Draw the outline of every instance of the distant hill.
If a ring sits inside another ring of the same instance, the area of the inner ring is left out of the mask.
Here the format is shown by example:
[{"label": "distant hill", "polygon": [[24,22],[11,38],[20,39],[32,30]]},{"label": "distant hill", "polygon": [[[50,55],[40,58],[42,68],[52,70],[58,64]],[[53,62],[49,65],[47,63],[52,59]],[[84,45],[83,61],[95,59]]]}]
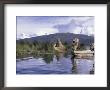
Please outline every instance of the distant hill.
[{"label": "distant hill", "polygon": [[40,42],[49,42],[53,43],[57,41],[58,38],[60,38],[62,42],[65,42],[69,44],[73,42],[71,41],[75,38],[79,38],[80,42],[86,44],[84,45],[89,45],[89,44],[94,42],[94,36],[91,36],[80,34],[66,33],[55,33],[57,34],[53,34],[47,35],[39,36],[28,38],[17,40],[17,43],[19,43],[19,41],[24,40],[22,41],[31,42],[37,41]]}]

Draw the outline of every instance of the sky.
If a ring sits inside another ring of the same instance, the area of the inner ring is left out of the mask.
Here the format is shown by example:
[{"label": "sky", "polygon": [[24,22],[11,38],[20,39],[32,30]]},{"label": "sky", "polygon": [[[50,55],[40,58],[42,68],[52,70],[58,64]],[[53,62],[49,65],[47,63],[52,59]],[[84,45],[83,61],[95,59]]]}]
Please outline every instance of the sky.
[{"label": "sky", "polygon": [[52,34],[57,33],[70,33],[81,34],[85,34],[89,35],[94,34],[94,16],[18,16],[16,17],[17,29],[17,34],[18,36],[22,34],[31,35],[29,36],[33,35],[32,36],[34,35],[39,36]]}]

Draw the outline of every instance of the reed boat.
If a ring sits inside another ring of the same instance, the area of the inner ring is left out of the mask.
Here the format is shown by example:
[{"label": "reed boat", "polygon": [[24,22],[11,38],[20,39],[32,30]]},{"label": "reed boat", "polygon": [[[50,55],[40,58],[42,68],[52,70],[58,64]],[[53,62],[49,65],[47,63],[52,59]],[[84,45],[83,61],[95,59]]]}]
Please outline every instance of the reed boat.
[{"label": "reed boat", "polygon": [[94,51],[88,50],[84,50],[82,51],[74,51],[74,53],[77,59],[78,58],[93,58],[94,56]]},{"label": "reed boat", "polygon": [[66,49],[60,40],[59,38],[56,44],[53,45],[55,46],[53,46],[55,51],[59,52],[63,52],[61,53],[65,52],[65,48]]},{"label": "reed boat", "polygon": [[58,52],[65,52],[65,47],[63,46],[56,47],[56,45],[54,45],[54,50]]}]

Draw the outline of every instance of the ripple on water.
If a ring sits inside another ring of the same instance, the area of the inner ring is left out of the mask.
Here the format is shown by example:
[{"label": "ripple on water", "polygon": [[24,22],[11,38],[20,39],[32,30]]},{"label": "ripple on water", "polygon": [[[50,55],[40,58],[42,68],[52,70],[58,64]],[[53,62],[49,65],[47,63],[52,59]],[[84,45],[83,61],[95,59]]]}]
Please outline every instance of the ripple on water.
[{"label": "ripple on water", "polygon": [[[16,69],[16,73],[19,74],[70,74],[78,72],[76,73],[79,74],[89,74],[90,72],[91,69],[92,71],[93,66],[92,66],[94,62],[94,60],[89,60],[85,59],[83,60],[79,59],[75,59],[75,63],[73,65],[71,58],[69,57],[63,57],[58,60],[54,57],[53,60],[52,59],[50,63],[46,63],[44,59],[42,58],[31,58],[33,57],[29,58],[26,60],[17,59]],[[74,70],[71,69],[75,66]]]}]

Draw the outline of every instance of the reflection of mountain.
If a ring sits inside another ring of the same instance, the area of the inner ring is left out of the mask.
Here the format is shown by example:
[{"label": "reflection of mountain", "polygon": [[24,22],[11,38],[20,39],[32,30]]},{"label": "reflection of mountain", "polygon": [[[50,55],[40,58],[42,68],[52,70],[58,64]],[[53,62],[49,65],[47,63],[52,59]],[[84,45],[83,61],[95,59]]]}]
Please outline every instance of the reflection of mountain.
[{"label": "reflection of mountain", "polygon": [[16,41],[18,42],[22,40],[25,41],[34,42],[32,41],[43,42],[49,42],[53,43],[56,42],[56,41],[59,37],[61,40],[62,41],[67,43],[71,43],[74,38],[79,38],[80,42],[86,44],[86,45],[90,44],[91,41],[93,44],[94,40],[94,38],[95,37],[91,36],[80,34],[66,33],[55,33],[57,34],[53,34],[40,36],[28,38],[23,39],[19,40]]}]

